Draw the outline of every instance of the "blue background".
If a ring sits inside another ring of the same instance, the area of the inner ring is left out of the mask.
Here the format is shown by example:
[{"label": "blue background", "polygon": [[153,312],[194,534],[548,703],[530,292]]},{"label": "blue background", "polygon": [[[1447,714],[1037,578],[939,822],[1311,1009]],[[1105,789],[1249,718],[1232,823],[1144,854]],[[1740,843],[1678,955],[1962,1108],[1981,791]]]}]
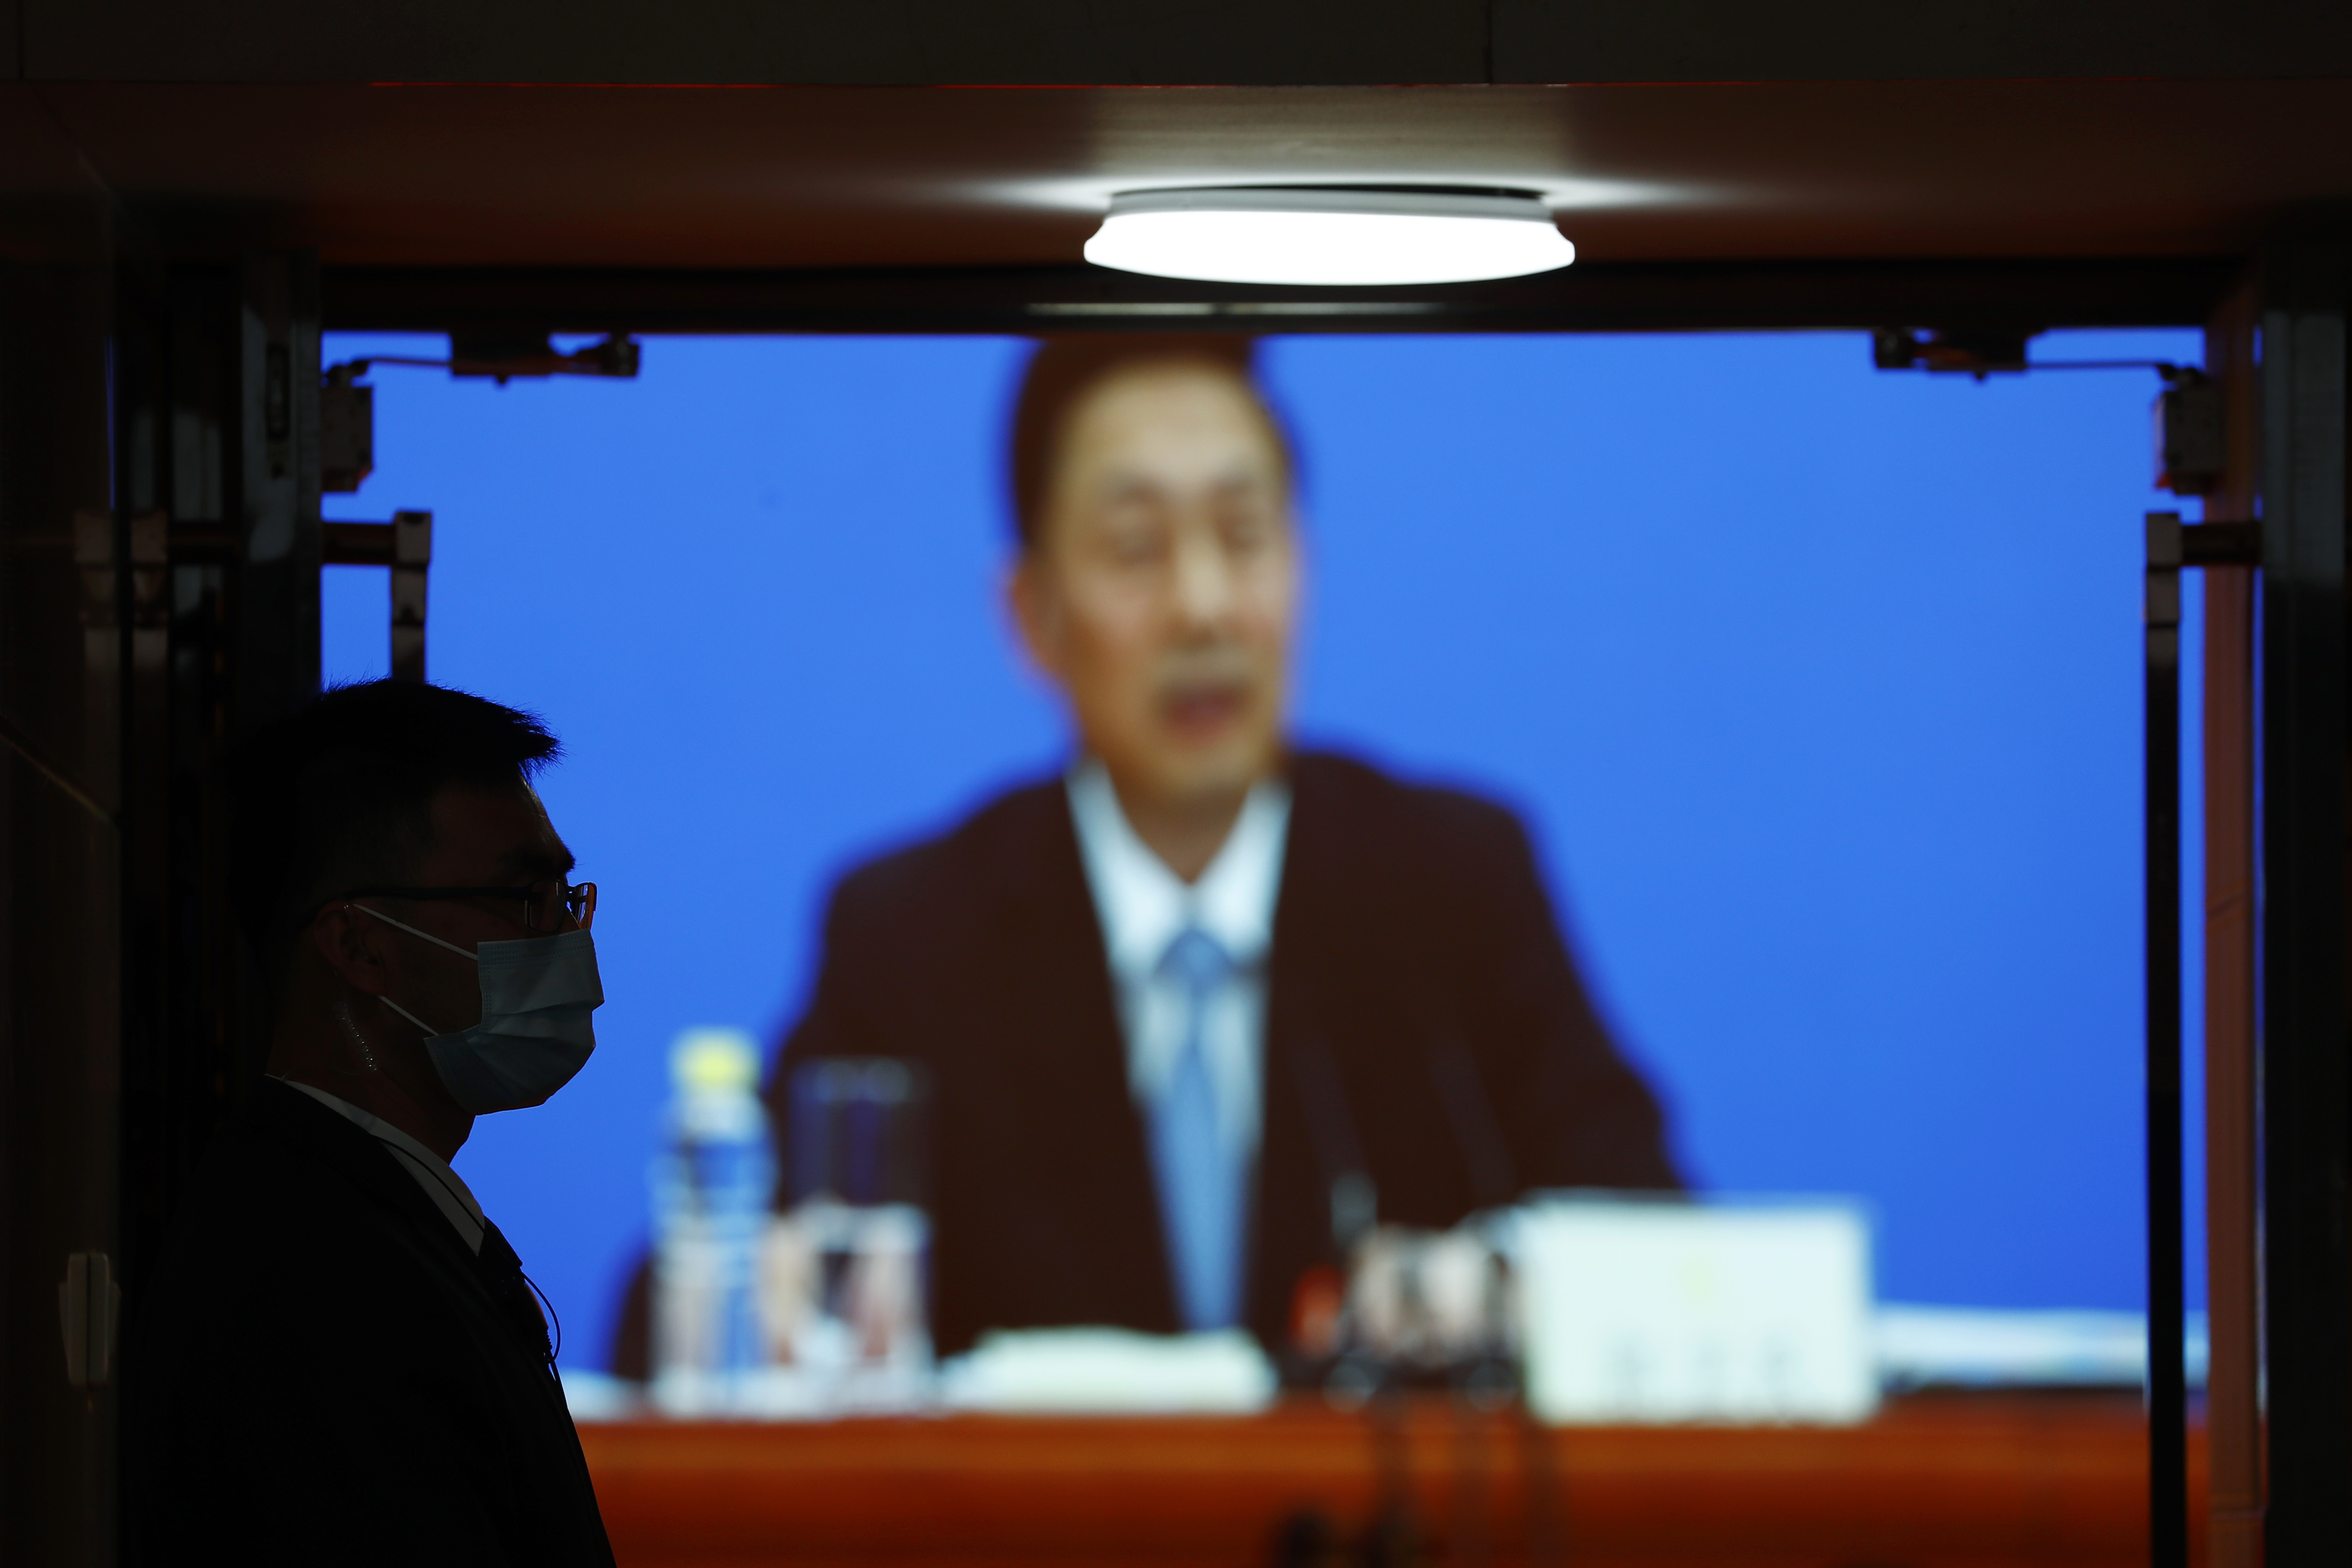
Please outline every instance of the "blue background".
[{"label": "blue background", "polygon": [[[1301,443],[1312,584],[1298,729],[1412,774],[1466,784],[1515,804],[1533,826],[1571,939],[1625,1047],[1662,1089],[1685,1173],[1711,1191],[1858,1193],[1875,1208],[1882,1296],[1952,1304],[2137,1308],[2142,1303],[2140,513],[2176,502],[2150,489],[2147,370],[1958,379],[1876,373],[1858,334],[1270,340],[1265,378]],[[543,1110],[485,1118],[457,1163],[562,1312],[572,1365],[603,1364],[625,1273],[647,1237],[646,1178],[671,1037],[690,1025],[738,1025],[772,1042],[807,992],[824,892],[840,870],[1066,757],[1059,710],[1016,660],[995,596],[1005,558],[1000,441],[1024,343],[991,339],[653,339],[638,381],[459,382],[425,369],[376,371],[378,473],[330,516],[434,510],[430,677],[542,712],[570,752],[542,784],[552,816],[604,896],[596,931],[608,995],[591,1068]],[[331,569],[325,616],[329,679],[380,676],[387,662],[383,574]],[[2037,358],[2200,357],[2191,332],[2051,334]],[[336,335],[328,355],[441,350],[440,341]]]}]

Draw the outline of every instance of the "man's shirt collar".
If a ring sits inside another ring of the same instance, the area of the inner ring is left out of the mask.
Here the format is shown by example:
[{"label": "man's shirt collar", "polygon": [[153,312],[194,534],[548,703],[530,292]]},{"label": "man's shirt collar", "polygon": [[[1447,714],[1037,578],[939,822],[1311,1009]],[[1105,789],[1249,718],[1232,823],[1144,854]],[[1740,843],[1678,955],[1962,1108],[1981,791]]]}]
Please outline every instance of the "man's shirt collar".
[{"label": "man's shirt collar", "polygon": [[1113,972],[1124,979],[1149,975],[1186,925],[1196,925],[1217,942],[1237,968],[1261,964],[1271,944],[1291,801],[1288,784],[1277,778],[1262,781],[1252,789],[1224,843],[1196,882],[1183,883],[1136,834],[1126,817],[1105,766],[1089,758],[1071,773],[1066,785],[1076,834]]},{"label": "man's shirt collar", "polygon": [[373,1114],[312,1085],[281,1077],[279,1080],[336,1112],[383,1144],[452,1225],[469,1249],[479,1255],[487,1227],[486,1216],[473,1194],[446,1162],[408,1133]]}]

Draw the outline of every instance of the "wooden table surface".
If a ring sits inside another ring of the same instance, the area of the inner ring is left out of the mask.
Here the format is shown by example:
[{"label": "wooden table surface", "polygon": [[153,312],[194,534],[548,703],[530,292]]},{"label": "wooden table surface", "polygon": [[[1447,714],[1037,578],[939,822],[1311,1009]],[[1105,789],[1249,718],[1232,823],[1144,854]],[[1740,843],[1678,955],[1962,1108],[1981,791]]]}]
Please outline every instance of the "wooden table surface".
[{"label": "wooden table surface", "polygon": [[[769,1564],[1047,1564],[1271,1565],[1285,1522],[1318,1515],[1328,1539],[1350,1546],[1400,1497],[1423,1562],[1865,1568],[1975,1568],[1995,1564],[2116,1564],[2145,1563],[2145,1427],[2135,1396],[1948,1394],[1898,1399],[1869,1424],[1847,1428],[1533,1428],[1507,1416],[1465,1416],[1442,1402],[1412,1405],[1387,1424],[1306,1403],[1250,1418],[1089,1418],[962,1415],[807,1424],[590,1424],[581,1433],[622,1568]],[[2192,1443],[2192,1496],[2202,1497],[2203,1449]]]}]

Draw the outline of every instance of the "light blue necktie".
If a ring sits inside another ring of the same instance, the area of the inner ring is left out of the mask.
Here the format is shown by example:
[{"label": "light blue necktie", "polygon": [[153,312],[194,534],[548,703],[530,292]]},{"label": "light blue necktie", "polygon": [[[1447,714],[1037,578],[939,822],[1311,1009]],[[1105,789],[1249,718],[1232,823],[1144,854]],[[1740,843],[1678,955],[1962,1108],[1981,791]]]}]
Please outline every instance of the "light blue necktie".
[{"label": "light blue necktie", "polygon": [[1199,928],[1187,928],[1172,941],[1160,965],[1160,973],[1177,979],[1186,996],[1181,1045],[1171,1075],[1150,1110],[1150,1143],[1171,1268],[1185,1328],[1197,1331],[1231,1328],[1239,1319],[1242,1227],[1242,1161],[1221,1136],[1217,1103],[1204,1038],[1208,1003],[1234,967],[1223,948]]}]

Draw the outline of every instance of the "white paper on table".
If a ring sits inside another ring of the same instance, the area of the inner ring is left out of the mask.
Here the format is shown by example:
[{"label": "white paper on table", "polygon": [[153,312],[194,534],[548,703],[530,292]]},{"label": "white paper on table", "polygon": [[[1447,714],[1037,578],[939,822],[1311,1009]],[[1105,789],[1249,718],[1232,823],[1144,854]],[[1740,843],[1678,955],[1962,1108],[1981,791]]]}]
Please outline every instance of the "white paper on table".
[{"label": "white paper on table", "polygon": [[1252,1336],[1241,1331],[1162,1336],[1105,1328],[992,1331],[972,1352],[946,1363],[940,1373],[941,1402],[950,1408],[1030,1413],[1244,1414],[1263,1410],[1274,1400],[1278,1380],[1274,1368]]}]

